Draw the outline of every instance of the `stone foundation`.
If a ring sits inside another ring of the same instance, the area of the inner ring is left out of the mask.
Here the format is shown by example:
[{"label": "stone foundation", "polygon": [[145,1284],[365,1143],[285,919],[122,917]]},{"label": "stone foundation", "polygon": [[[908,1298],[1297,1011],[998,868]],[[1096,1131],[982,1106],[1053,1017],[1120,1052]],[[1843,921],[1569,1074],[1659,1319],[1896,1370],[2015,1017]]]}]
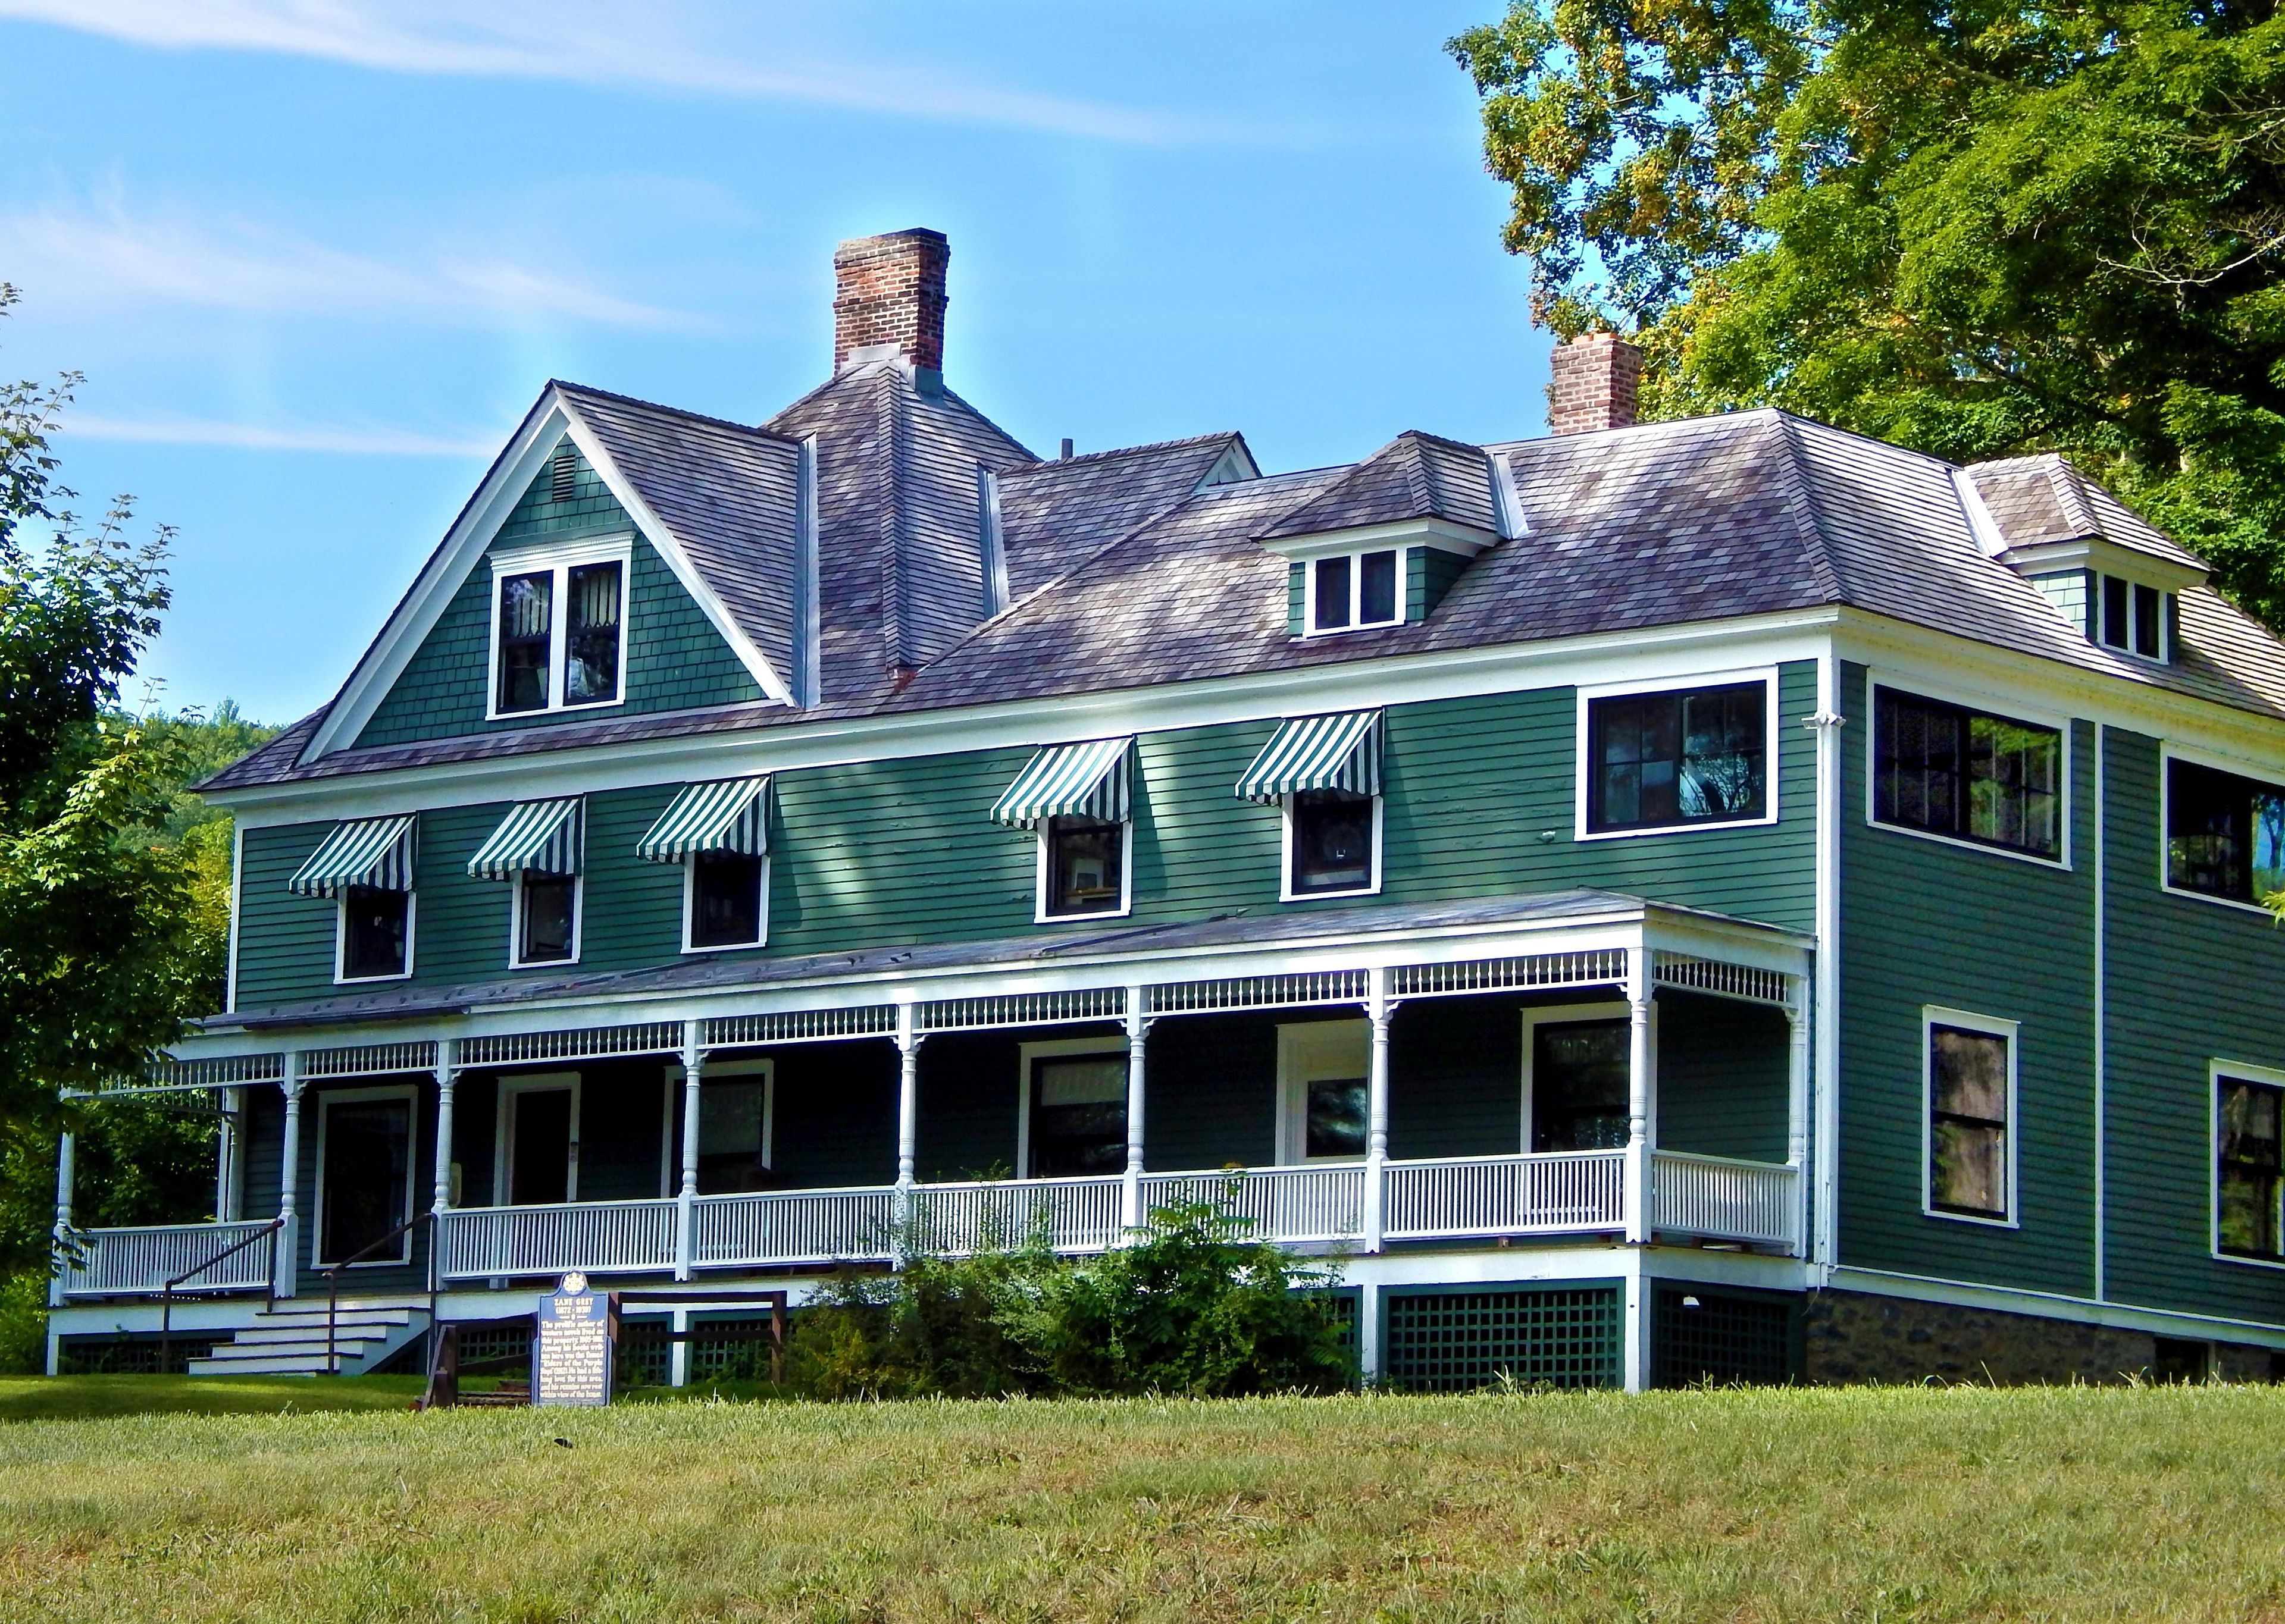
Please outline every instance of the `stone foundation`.
[{"label": "stone foundation", "polygon": [[2116,1384],[2132,1379],[2196,1379],[2206,1375],[2220,1380],[2268,1382],[2280,1377],[2271,1349],[2263,1346],[2160,1338],[2147,1333],[2061,1319],[1849,1291],[1828,1291],[1809,1294],[1805,1313],[1805,1380],[1827,1385],[1868,1383]]}]

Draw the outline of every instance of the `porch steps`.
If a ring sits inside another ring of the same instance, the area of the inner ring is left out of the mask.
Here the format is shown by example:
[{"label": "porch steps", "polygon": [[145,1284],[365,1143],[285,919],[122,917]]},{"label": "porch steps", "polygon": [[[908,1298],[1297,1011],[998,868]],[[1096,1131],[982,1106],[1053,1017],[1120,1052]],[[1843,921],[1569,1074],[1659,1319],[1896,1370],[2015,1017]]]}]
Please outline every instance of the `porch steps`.
[{"label": "porch steps", "polygon": [[[208,1356],[189,1361],[191,1375],[322,1375],[328,1371],[327,1306],[298,1301],[258,1312],[254,1324],[236,1330],[227,1341],[218,1341]],[[354,1373],[387,1356],[426,1328],[425,1298],[419,1303],[385,1299],[342,1303],[335,1321],[332,1347],[342,1373]]]}]

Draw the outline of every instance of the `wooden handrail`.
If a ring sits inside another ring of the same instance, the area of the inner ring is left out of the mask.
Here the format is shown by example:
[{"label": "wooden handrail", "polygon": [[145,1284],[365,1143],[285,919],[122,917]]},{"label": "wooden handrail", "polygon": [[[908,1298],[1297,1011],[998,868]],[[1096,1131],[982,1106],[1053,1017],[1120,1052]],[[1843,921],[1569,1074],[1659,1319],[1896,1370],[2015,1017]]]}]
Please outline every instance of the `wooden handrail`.
[{"label": "wooden handrail", "polygon": [[[338,1376],[337,1324],[340,1272],[436,1217],[434,1210],[424,1210],[348,1257],[322,1270],[328,1283],[327,1353],[326,1360],[327,1375]],[[432,1291],[430,1312],[432,1326],[436,1317]],[[432,1233],[431,1248],[433,1255],[435,1237]]]},{"label": "wooden handrail", "polygon": [[[171,1354],[171,1307],[175,1289],[192,1277],[206,1271],[248,1246],[266,1238],[273,1238],[287,1221],[283,1214],[266,1222],[261,1228],[234,1243],[202,1262],[162,1283],[162,1322],[158,1374],[166,1375]],[[267,1272],[274,1291],[276,1272],[273,1247],[271,1265]]]}]

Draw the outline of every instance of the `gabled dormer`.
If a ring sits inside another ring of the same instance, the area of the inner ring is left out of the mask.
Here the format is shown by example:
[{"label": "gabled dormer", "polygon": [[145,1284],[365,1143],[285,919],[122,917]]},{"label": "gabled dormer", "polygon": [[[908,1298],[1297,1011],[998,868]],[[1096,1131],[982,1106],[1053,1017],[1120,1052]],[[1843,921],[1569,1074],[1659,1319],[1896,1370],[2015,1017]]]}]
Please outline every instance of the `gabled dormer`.
[{"label": "gabled dormer", "polygon": [[1351,469],[1324,490],[1253,537],[1261,546],[1288,560],[1288,632],[1296,638],[1333,635],[1425,620],[1474,556],[1523,530],[1507,470],[1500,460],[1476,447],[1409,430]]},{"label": "gabled dormer", "polygon": [[1974,465],[1955,476],[1972,525],[1986,553],[2025,576],[2084,637],[2121,653],[2158,663],[2171,663],[2177,651],[2178,593],[2207,582],[2208,565],[2138,517],[2102,486],[2084,478],[2061,454],[2046,453]]}]

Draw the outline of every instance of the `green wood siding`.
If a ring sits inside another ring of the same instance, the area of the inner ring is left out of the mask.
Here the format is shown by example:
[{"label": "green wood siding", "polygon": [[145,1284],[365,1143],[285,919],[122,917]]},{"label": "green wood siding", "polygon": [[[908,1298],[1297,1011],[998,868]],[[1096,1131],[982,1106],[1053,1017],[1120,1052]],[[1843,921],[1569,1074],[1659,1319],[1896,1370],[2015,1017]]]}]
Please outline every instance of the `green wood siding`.
[{"label": "green wood siding", "polygon": [[1467,567],[1469,560],[1437,547],[1416,546],[1407,549],[1405,563],[1405,594],[1404,620],[1415,622],[1425,620]]},{"label": "green wood siding", "polygon": [[[628,599],[625,703],[599,710],[592,708],[487,721],[491,622],[491,568],[481,561],[467,577],[356,741],[360,748],[546,726],[592,718],[687,709],[759,699],[762,690],[647,539],[638,534],[633,546]],[[495,550],[541,540],[632,530],[635,523],[581,459],[571,501],[554,501],[550,471],[545,467],[492,543]]]},{"label": "green wood siding", "polygon": [[1306,563],[1295,562],[1289,565],[1287,601],[1289,636],[1299,637],[1304,635],[1307,630],[1306,616]]},{"label": "green wood siding", "polygon": [[2285,1025],[2281,1025],[2279,992],[2285,985],[2285,933],[2260,915],[2163,890],[2159,742],[2148,736],[2107,728],[2104,740],[2108,840],[2105,861],[2107,1003],[2107,1267],[2108,1294],[2116,1300],[2205,1314],[2285,1322],[2285,1271],[2210,1256],[2212,1179],[2208,1067],[2216,1059],[2285,1070]]},{"label": "green wood siding", "polygon": [[[2070,728],[2070,871],[1873,826],[1867,820],[1865,686],[1863,668],[1844,666],[1843,705],[1851,718],[1840,737],[1843,765],[1840,1262],[1849,1265],[2076,1295],[2093,1290],[2093,732],[2085,723]],[[1997,1228],[1923,1214],[1923,1006],[1936,1005],[2020,1022],[2017,1229]]]},{"label": "green wood siding", "polygon": [[[1569,687],[1392,707],[1386,726],[1384,889],[1378,898],[1278,902],[1282,820],[1277,810],[1237,799],[1231,787],[1275,729],[1275,720],[1146,734],[1137,745],[1133,921],[1178,922],[1243,907],[1267,914],[1600,886],[1807,930],[1812,908],[1813,741],[1797,720],[1814,706],[1814,668],[1802,664],[1781,679],[1778,825],[1582,842],[1572,838],[1576,702]],[[1099,924],[1033,925],[1035,836],[991,823],[990,806],[1032,756],[1022,747],[781,773],[773,782],[770,954],[788,955],[873,946],[1094,932]],[[664,784],[589,796],[581,968],[608,971],[675,961],[680,955],[681,869],[635,859],[632,847],[679,788]],[[467,877],[466,863],[511,804],[506,801],[422,813],[419,838],[415,982],[434,985],[506,977],[510,888]],[[284,883],[332,826],[315,823],[247,831],[239,986],[247,1009],[330,995],[334,906],[287,894]]]}]

